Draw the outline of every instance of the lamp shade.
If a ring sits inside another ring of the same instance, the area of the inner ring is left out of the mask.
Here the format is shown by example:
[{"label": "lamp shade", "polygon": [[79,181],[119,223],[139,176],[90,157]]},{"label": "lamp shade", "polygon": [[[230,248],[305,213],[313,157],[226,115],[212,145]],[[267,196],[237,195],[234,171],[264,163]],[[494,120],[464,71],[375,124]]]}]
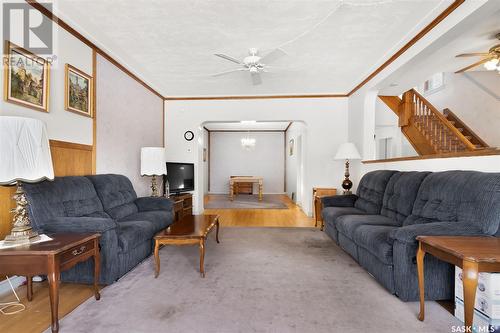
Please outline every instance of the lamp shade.
[{"label": "lamp shade", "polygon": [[0,185],[6,185],[15,183],[16,181],[31,182],[36,182],[48,179],[52,180],[54,176],[52,161],[48,137],[44,122],[36,119],[20,117],[0,116]]},{"label": "lamp shade", "polygon": [[165,149],[161,147],[142,147],[141,150],[141,176],[152,176],[167,175],[166,165],[165,154]]},{"label": "lamp shade", "polygon": [[348,160],[361,159],[361,157],[356,147],[353,143],[348,142],[340,145],[334,158],[334,159],[343,160],[350,159]]}]

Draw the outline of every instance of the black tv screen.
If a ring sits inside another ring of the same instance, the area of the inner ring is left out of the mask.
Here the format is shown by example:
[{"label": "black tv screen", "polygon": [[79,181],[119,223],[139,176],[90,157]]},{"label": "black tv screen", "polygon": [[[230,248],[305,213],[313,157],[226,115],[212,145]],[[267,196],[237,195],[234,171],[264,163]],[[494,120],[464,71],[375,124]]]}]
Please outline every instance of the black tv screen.
[{"label": "black tv screen", "polygon": [[170,193],[177,193],[190,191],[194,191],[194,164],[190,163],[180,163],[166,162],[167,170],[167,174],[164,178],[168,181]]}]

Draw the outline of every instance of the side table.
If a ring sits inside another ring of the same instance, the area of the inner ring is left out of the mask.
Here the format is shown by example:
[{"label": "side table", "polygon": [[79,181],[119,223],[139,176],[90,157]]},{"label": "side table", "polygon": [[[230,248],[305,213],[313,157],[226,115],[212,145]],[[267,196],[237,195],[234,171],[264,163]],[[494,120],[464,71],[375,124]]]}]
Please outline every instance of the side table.
[{"label": "side table", "polygon": [[420,311],[418,319],[424,321],[424,295],[425,291],[424,282],[424,257],[426,253],[430,253],[437,258],[459,267],[463,269],[464,311],[465,327],[467,332],[472,332],[475,296],[478,282],[478,272],[500,272],[500,238],[495,237],[435,236],[418,236],[419,245],[417,253],[417,264],[420,302]]},{"label": "side table", "polygon": [[323,197],[336,195],[338,193],[337,192],[336,188],[324,188],[314,187],[313,190],[313,203],[314,211],[315,227],[317,227],[319,222],[321,230],[323,230],[323,221],[321,215],[322,206],[321,199]]},{"label": "side table", "polygon": [[0,249],[0,273],[3,275],[15,275],[26,276],[27,280],[27,297],[28,301],[32,300],[33,293],[32,284],[32,276],[37,275],[47,275],[49,287],[49,293],[51,309],[51,326],[52,332],[58,332],[59,328],[58,317],[59,290],[60,272],[69,269],[78,263],[87,260],[92,257],[94,258],[94,295],[96,300],[100,299],[98,287],[98,282],[100,271],[100,257],[98,240],[100,236],[99,234],[55,234],[49,236],[53,239],[50,241],[20,246],[4,249]]}]

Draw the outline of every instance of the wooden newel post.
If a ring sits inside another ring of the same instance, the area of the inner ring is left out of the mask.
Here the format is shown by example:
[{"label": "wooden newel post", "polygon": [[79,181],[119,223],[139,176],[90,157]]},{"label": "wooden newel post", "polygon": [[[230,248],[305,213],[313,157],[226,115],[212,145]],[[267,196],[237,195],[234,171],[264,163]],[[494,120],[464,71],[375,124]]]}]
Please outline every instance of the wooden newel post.
[{"label": "wooden newel post", "polygon": [[402,102],[400,106],[399,119],[399,124],[398,122],[399,127],[401,127],[408,126],[413,112],[413,97],[411,91],[408,91],[403,94]]}]

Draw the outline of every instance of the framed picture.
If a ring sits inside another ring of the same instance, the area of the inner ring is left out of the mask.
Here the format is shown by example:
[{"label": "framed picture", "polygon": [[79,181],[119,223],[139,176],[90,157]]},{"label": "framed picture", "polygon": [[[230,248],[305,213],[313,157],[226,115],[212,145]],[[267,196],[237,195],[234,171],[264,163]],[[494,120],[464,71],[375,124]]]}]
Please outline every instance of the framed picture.
[{"label": "framed picture", "polygon": [[292,156],[293,156],[294,152],[294,139],[290,139],[289,144],[289,155]]},{"label": "framed picture", "polygon": [[76,68],[66,63],[65,68],[65,110],[73,112],[89,117],[93,117],[93,103],[92,99],[93,89],[93,78]]},{"label": "framed picture", "polygon": [[7,57],[4,61],[4,97],[5,101],[42,111],[49,112],[49,80],[50,64],[44,59],[8,41],[5,41],[5,53]]}]

